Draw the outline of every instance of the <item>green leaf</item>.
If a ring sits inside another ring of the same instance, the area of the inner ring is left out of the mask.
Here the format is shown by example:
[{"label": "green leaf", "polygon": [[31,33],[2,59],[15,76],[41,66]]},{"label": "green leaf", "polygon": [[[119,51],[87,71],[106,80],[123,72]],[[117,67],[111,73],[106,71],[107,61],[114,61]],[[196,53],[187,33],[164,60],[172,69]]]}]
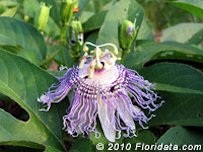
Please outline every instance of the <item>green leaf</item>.
[{"label": "green leaf", "polygon": [[171,144],[169,143],[180,145],[201,144],[203,143],[203,134],[201,130],[201,128],[187,128],[179,126],[176,127],[170,128],[165,134],[161,136],[157,142],[158,143]]},{"label": "green leaf", "polygon": [[65,109],[67,102],[62,103],[57,105],[53,105],[50,111],[46,113],[44,112],[40,112],[39,110],[43,106],[37,102],[37,98],[46,91],[50,85],[56,81],[54,77],[30,63],[22,58],[4,51],[0,50],[0,74],[0,93],[4,94],[19,104],[22,108],[26,110],[29,115],[29,121],[24,122],[15,118],[10,114],[4,111],[5,110],[0,110],[0,144],[9,143],[9,145],[23,145],[28,147],[32,147],[36,148],[36,144],[38,148],[45,146],[46,148],[53,147],[56,149],[63,151],[64,149],[62,141],[62,116],[64,112],[65,114]]},{"label": "green leaf", "polygon": [[202,42],[203,40],[203,29],[201,30],[192,36],[188,41],[188,43],[193,44],[198,44]]},{"label": "green leaf", "polygon": [[60,33],[60,28],[59,27],[53,19],[54,18],[49,17],[47,25],[45,29],[45,32],[50,36],[54,38],[55,38],[59,37]]},{"label": "green leaf", "polygon": [[91,141],[89,139],[83,138],[79,138],[81,139],[76,140],[73,144],[70,150],[68,151],[73,152],[78,152],[82,151],[89,152],[94,152],[93,148],[94,148]]},{"label": "green leaf", "polygon": [[119,42],[118,38],[119,32],[119,28],[120,24],[124,19],[128,19],[134,22],[135,18],[137,19],[136,26],[136,27],[140,26],[143,16],[143,9],[136,1],[132,0],[120,0],[111,7],[107,14],[103,24],[100,29],[97,41],[98,44],[108,43],[112,43],[118,46],[119,46]]},{"label": "green leaf", "polygon": [[25,15],[30,17],[34,19],[34,24],[37,25],[38,18],[40,13],[40,4],[39,2],[35,0],[36,1],[30,0],[25,0],[27,1],[23,1],[23,11]]},{"label": "green leaf", "polygon": [[147,62],[156,60],[167,59],[176,59],[186,61],[192,61],[200,63],[203,63],[203,50],[200,49],[192,46],[188,44],[184,44],[173,42],[165,42],[163,43],[157,43],[159,44],[153,43],[146,43],[139,45],[135,51],[132,51],[125,56],[124,60],[125,62],[124,63],[127,67],[139,69],[143,67]]},{"label": "green leaf", "polygon": [[151,132],[147,130],[142,130],[137,132],[137,137],[129,138],[124,138],[123,142],[124,141],[126,143],[130,143],[134,144],[139,143],[154,144],[156,139],[155,135]]},{"label": "green leaf", "polygon": [[140,27],[136,40],[153,40],[153,35],[152,30],[147,23],[146,19],[143,19],[143,20]]},{"label": "green leaf", "polygon": [[171,3],[178,7],[187,11],[193,14],[194,15],[199,16],[197,17],[203,18],[203,1],[201,0],[194,0],[196,1],[192,0],[175,0],[177,1],[172,1]]},{"label": "green leaf", "polygon": [[191,67],[183,64],[167,63],[160,63],[144,69],[139,72],[146,79],[156,84],[156,90],[159,90],[160,95],[165,102],[163,106],[156,111],[156,117],[150,121],[150,125],[168,124],[173,125],[201,126],[203,126],[203,101],[202,103],[203,95],[203,73],[198,70]]},{"label": "green leaf", "polygon": [[99,29],[103,23],[106,15],[107,13],[107,11],[103,11],[99,12],[89,18],[83,25],[84,31],[87,32],[88,32]]},{"label": "green leaf", "polygon": [[0,6],[11,7],[15,7],[18,3],[16,1],[8,0],[1,0],[0,2]]},{"label": "green leaf", "polygon": [[[83,25],[84,31],[86,32],[95,31],[93,30],[98,30],[102,25],[104,21],[106,15],[108,11],[101,11],[97,13],[89,18]],[[144,40],[148,39],[151,40],[153,39],[153,35],[152,31],[148,25],[145,19],[144,19],[141,25],[137,38],[137,40],[141,40],[146,39]]]},{"label": "green leaf", "polygon": [[90,0],[81,0],[83,1],[80,0],[78,5],[79,11],[76,15],[77,17],[80,16],[81,16],[81,15],[85,9],[88,4]]},{"label": "green leaf", "polygon": [[38,64],[45,58],[46,54],[46,45],[44,40],[40,33],[33,27],[30,25],[21,21],[19,21],[15,19],[7,17],[0,17],[0,47],[6,48],[10,47],[14,47],[17,52],[17,54],[25,58],[33,63]]},{"label": "green leaf", "polygon": [[115,0],[104,0],[100,1],[96,0],[89,0],[89,2],[87,6],[86,4],[85,11],[90,11],[95,13],[99,13],[98,12],[103,10],[107,10],[110,8],[108,7],[115,3]]},{"label": "green leaf", "polygon": [[0,15],[1,16],[13,17],[16,13],[17,11],[17,7],[12,7],[14,8],[10,8],[5,11],[5,12]]},{"label": "green leaf", "polygon": [[172,26],[166,29],[162,32],[162,35],[160,39],[161,42],[168,41],[173,41],[183,43],[187,42],[190,38],[193,38],[191,37],[200,31],[203,30],[203,24],[199,23],[181,23],[179,24],[178,24],[174,26]]},{"label": "green leaf", "polygon": [[[88,19],[94,15],[94,13],[90,11],[83,11],[83,12],[80,17],[81,19],[80,20],[83,25]],[[84,31],[84,26],[83,29]]]}]

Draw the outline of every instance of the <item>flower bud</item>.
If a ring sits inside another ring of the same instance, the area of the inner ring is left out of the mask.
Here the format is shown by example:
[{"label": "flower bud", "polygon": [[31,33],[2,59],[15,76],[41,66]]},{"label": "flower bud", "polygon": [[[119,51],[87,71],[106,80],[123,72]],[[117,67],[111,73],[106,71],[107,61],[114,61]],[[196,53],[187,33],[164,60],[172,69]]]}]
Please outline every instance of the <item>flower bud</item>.
[{"label": "flower bud", "polygon": [[72,21],[72,27],[76,32],[77,33],[83,33],[83,30],[82,25],[80,21]]},{"label": "flower bud", "polygon": [[67,1],[63,1],[61,7],[61,12],[62,20],[65,24],[69,24],[70,23],[73,16],[73,13],[77,11],[74,10],[77,10],[78,6],[78,0],[65,0]]},{"label": "flower bud", "polygon": [[89,49],[86,44],[85,46],[84,44],[83,48],[83,52],[87,53],[89,50]]},{"label": "flower bud", "polygon": [[70,25],[70,27],[67,37],[67,41],[68,39],[71,48],[70,51],[71,56],[74,57],[78,57],[80,56],[80,52],[82,48],[83,42],[84,44],[84,39],[82,25],[80,21],[72,21]]},{"label": "flower bud", "polygon": [[70,36],[72,43],[74,40],[74,45],[78,45],[76,44],[82,45],[83,43],[83,30],[82,25],[80,21],[72,21],[71,26],[72,31],[71,32],[70,34],[71,38]]},{"label": "flower bud", "polygon": [[121,24],[119,36],[120,44],[122,48],[122,49],[127,50],[129,50],[134,39],[137,31],[135,29],[135,24],[128,20],[124,20],[122,24]]},{"label": "flower bud", "polygon": [[41,3],[41,9],[40,14],[38,20],[38,29],[43,31],[45,28],[47,24],[49,17],[50,10],[52,6],[46,6],[46,4],[45,3]]}]

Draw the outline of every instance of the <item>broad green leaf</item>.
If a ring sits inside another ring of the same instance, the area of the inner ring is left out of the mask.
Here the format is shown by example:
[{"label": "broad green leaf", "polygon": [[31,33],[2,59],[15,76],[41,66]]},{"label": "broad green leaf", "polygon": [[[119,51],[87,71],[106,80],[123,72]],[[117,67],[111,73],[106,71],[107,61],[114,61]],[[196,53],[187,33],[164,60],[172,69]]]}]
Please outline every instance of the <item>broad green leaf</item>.
[{"label": "broad green leaf", "polygon": [[150,61],[165,59],[176,59],[186,61],[192,61],[200,63],[203,63],[203,50],[192,46],[188,44],[184,44],[173,42],[165,42],[163,43],[145,43],[138,46],[136,50],[132,51],[125,56],[124,60],[125,62],[124,63],[127,67],[140,69],[142,67],[147,63]]},{"label": "broad green leaf", "polygon": [[202,145],[203,141],[203,134],[201,130],[201,128],[189,128],[178,126],[176,127],[170,128],[165,134],[160,137],[157,143],[161,143],[168,144],[170,143],[179,145],[183,145],[198,144]]},{"label": "broad green leaf", "polygon": [[179,24],[178,24],[174,26],[172,26],[166,29],[162,32],[162,35],[160,40],[161,42],[166,41],[173,41],[183,43],[187,42],[190,38],[193,38],[191,37],[200,31],[203,30],[203,24],[199,23],[181,23]]},{"label": "broad green leaf", "polygon": [[177,1],[172,1],[171,3],[178,7],[187,11],[193,14],[194,15],[199,16],[197,17],[203,18],[203,1],[201,0],[175,0]]},{"label": "broad green leaf", "polygon": [[0,47],[4,47],[2,48],[9,47],[14,47],[17,52],[17,54],[25,58],[33,63],[38,64],[45,58],[46,54],[46,45],[44,40],[40,33],[33,27],[30,25],[21,21],[19,21],[15,19],[7,17],[0,17]]},{"label": "broad green leaf", "polygon": [[[82,24],[86,22],[88,19],[94,15],[94,13],[90,11],[83,11],[83,13],[82,13],[80,18],[82,18],[80,20]],[[83,26],[83,28],[84,28],[84,27]]]},{"label": "broad green leaf", "polygon": [[203,101],[202,103],[203,95],[203,73],[200,71],[189,66],[183,64],[169,63],[160,63],[144,69],[139,73],[146,79],[151,82],[156,84],[156,90],[159,90],[160,95],[165,102],[161,108],[156,111],[156,117],[151,120],[150,123],[152,125],[165,124],[176,125],[199,126],[203,126]]},{"label": "broad green leaf", "polygon": [[87,32],[99,29],[103,23],[106,15],[107,13],[107,11],[102,11],[100,12],[99,12],[89,18],[83,25],[84,31]]},{"label": "broad green leaf", "polygon": [[104,0],[100,1],[96,0],[92,0],[93,2],[94,8],[96,13],[97,12],[98,12],[103,9],[106,8],[107,5],[113,5],[111,4],[115,2],[111,0]]},{"label": "broad green leaf", "polygon": [[44,112],[40,112],[39,110],[43,105],[37,102],[37,98],[46,91],[50,85],[56,81],[54,77],[30,63],[22,58],[4,51],[0,50],[0,74],[0,93],[4,94],[19,104],[22,108],[26,110],[29,115],[29,121],[24,122],[15,118],[10,114],[0,109],[0,144],[9,143],[9,145],[22,145],[32,147],[37,144],[42,146],[38,146],[38,148],[44,146],[47,148],[52,147],[59,150],[63,151],[64,149],[62,141],[62,116],[65,112],[65,109],[67,102],[62,102],[61,104],[53,105],[50,111],[46,113]]},{"label": "broad green leaf", "polygon": [[136,40],[153,40],[153,35],[152,30],[147,23],[147,20],[144,18],[140,26],[140,29],[137,36]]},{"label": "broad green leaf", "polygon": [[143,10],[142,8],[136,1],[132,0],[120,0],[111,7],[106,16],[103,24],[100,29],[97,41],[98,44],[107,43],[112,43],[118,46],[119,46],[119,42],[118,38],[119,32],[119,27],[122,22],[125,19],[130,19],[133,23],[135,19],[137,20],[136,25],[136,27],[140,26],[143,16]]},{"label": "broad green leaf", "polygon": [[81,15],[84,11],[90,0],[79,0],[79,4],[78,5],[79,11],[76,15],[77,17],[80,16],[81,16]]},{"label": "broad green leaf", "polygon": [[111,6],[114,2],[115,4],[115,0],[104,0],[100,1],[96,0],[89,0],[88,4],[86,5],[84,11],[90,11],[94,13],[97,13],[103,10],[106,10],[109,5]]}]

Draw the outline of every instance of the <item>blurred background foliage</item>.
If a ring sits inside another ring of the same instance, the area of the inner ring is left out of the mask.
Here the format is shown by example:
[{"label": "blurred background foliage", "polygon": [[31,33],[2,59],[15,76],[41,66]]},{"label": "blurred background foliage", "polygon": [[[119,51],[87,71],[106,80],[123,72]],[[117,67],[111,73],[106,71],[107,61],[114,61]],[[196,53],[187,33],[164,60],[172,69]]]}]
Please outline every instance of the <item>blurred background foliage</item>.
[{"label": "blurred background foliage", "polygon": [[171,0],[138,0],[138,1],[144,8],[146,17],[149,19],[149,23],[151,26],[155,31],[159,31],[182,22],[201,22],[202,20],[198,17],[197,17],[186,11],[178,8],[171,4],[170,1]]}]

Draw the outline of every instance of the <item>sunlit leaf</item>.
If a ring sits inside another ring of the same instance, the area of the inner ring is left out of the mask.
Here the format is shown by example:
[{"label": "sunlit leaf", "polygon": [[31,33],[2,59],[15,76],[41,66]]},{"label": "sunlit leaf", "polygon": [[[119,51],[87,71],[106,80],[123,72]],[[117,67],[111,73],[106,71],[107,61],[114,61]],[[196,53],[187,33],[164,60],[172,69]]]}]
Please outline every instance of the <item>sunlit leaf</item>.
[{"label": "sunlit leaf", "polygon": [[3,13],[0,15],[1,16],[13,17],[16,13],[17,9],[17,7],[13,7],[13,8],[8,9]]},{"label": "sunlit leaf", "polygon": [[174,26],[172,26],[166,29],[162,32],[162,35],[160,40],[161,42],[166,41],[173,41],[183,43],[187,42],[190,38],[193,38],[191,37],[200,31],[203,30],[203,24],[199,23],[181,23],[179,24],[178,24]]}]

